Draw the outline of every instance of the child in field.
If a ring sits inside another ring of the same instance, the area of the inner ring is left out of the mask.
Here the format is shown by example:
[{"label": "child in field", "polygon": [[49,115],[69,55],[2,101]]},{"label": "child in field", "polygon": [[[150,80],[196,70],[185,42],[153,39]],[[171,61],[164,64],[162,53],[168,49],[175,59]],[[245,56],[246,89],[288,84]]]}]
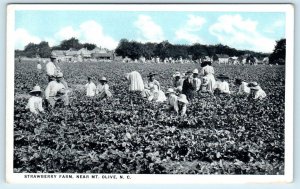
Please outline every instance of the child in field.
[{"label": "child in field", "polygon": [[41,93],[42,93],[40,88],[39,86],[35,86],[31,92],[30,90],[29,94],[32,96],[29,99],[28,103],[26,107],[26,109],[29,109],[30,111],[31,112],[37,115],[37,114],[42,113],[44,113],[44,110],[42,106],[42,100]]},{"label": "child in field", "polygon": [[97,89],[95,84],[91,81],[91,77],[88,77],[88,83],[85,85],[87,94],[85,95],[91,97],[95,96],[96,90]]},{"label": "child in field", "polygon": [[180,94],[177,101],[178,105],[178,112],[181,116],[185,116],[186,114],[187,107],[188,101],[186,95],[182,94]]},{"label": "child in field", "polygon": [[173,86],[176,92],[182,93],[180,92],[182,91],[183,79],[181,77],[181,76],[180,72],[176,72],[173,76],[174,80],[173,81]]},{"label": "child in field", "polygon": [[198,92],[199,91],[201,86],[201,82],[200,78],[198,78],[199,71],[197,70],[199,69],[194,69],[193,72],[193,83],[195,92]]},{"label": "child in field", "polygon": [[169,106],[169,110],[170,112],[175,111],[177,114],[178,112],[178,96],[176,96],[174,89],[170,88],[169,88],[166,93],[167,99],[167,103]]},{"label": "child in field", "polygon": [[149,101],[164,102],[166,99],[166,97],[164,93],[161,89],[160,84],[157,80],[154,79],[154,76],[157,74],[151,73],[150,72],[148,76],[149,80],[147,85],[145,85],[145,94]]},{"label": "child in field", "polygon": [[235,85],[239,86],[239,90],[237,94],[243,96],[248,96],[250,94],[250,90],[252,90],[248,87],[248,83],[245,82],[240,79],[237,78],[234,83]]},{"label": "child in field", "polygon": [[250,98],[257,99],[261,100],[262,99],[266,97],[267,96],[265,92],[266,91],[263,91],[261,87],[255,82],[252,82],[248,84],[248,86],[251,90]]},{"label": "child in field", "polygon": [[47,102],[52,108],[55,107],[56,103],[59,102],[64,102],[62,103],[66,106],[69,106],[69,91],[70,93],[68,86],[66,82],[63,78],[63,73],[59,72],[55,75],[56,80],[54,80],[48,83],[48,85],[45,90],[45,97],[47,101]]},{"label": "child in field", "polygon": [[227,81],[225,81],[229,79],[230,78],[222,74],[220,74],[217,78],[221,81],[216,82],[215,88],[214,91],[215,94],[230,94],[229,85]]},{"label": "child in field", "polygon": [[99,79],[100,84],[97,87],[96,93],[99,97],[101,99],[109,98],[112,97],[112,94],[109,89],[109,85],[106,83],[108,82],[106,78],[107,77],[103,77]]}]

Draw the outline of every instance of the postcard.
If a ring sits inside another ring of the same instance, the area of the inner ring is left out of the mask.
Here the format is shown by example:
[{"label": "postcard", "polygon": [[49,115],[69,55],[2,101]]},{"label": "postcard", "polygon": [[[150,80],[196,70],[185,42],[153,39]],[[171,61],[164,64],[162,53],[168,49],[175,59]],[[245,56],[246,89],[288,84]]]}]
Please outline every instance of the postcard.
[{"label": "postcard", "polygon": [[287,183],[293,181],[293,121],[294,7],[290,4],[8,4],[7,9],[6,113],[6,178],[8,183],[22,183],[123,184],[155,184],[240,183]]}]

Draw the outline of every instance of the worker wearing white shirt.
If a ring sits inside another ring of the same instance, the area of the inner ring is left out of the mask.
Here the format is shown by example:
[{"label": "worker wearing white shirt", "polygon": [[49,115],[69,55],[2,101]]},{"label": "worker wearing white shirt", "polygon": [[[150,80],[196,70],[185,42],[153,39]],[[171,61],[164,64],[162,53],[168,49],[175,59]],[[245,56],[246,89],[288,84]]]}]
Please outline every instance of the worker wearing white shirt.
[{"label": "worker wearing white shirt", "polygon": [[210,92],[208,93],[213,93],[214,87],[216,84],[215,78],[214,75],[214,69],[211,65],[211,62],[210,61],[206,61],[202,63],[201,66],[203,66],[202,71],[201,69],[201,74],[206,78],[204,79],[208,82],[205,82],[205,85],[203,84],[202,83],[203,87],[205,87],[205,91]]},{"label": "worker wearing white shirt", "polygon": [[186,113],[188,101],[186,95],[182,94],[180,94],[177,101],[178,105],[178,112],[180,115],[181,116],[186,116]]},{"label": "worker wearing white shirt", "polygon": [[201,86],[201,82],[200,78],[198,78],[199,71],[197,70],[199,69],[194,69],[193,72],[193,83],[195,92],[199,91]]},{"label": "worker wearing white shirt", "polygon": [[227,81],[226,80],[230,79],[226,76],[222,74],[221,74],[217,77],[220,81],[217,82],[214,88],[215,88],[214,90],[215,94],[230,94],[229,85]]},{"label": "worker wearing white shirt", "polygon": [[88,83],[85,85],[87,94],[85,95],[91,97],[95,96],[97,87],[96,86],[93,82],[92,82],[90,77],[88,77]]},{"label": "worker wearing white shirt", "polygon": [[257,99],[260,100],[266,97],[267,96],[265,92],[266,91],[263,91],[261,87],[255,82],[252,82],[248,84],[248,86],[251,90],[252,95],[253,99]]},{"label": "worker wearing white shirt", "polygon": [[43,113],[44,111],[43,107],[42,106],[41,90],[39,86],[35,86],[31,92],[30,90],[29,94],[32,96],[28,99],[30,100],[28,102],[26,108],[27,109],[31,110],[29,111],[35,114]]},{"label": "worker wearing white shirt", "polygon": [[52,80],[57,72],[57,68],[55,64],[56,63],[56,59],[55,57],[51,57],[50,60],[46,65],[46,72],[48,76],[49,82]]},{"label": "worker wearing white shirt", "polygon": [[42,67],[39,61],[37,64],[37,70],[40,71],[41,71]]},{"label": "worker wearing white shirt", "polygon": [[169,106],[169,111],[175,111],[177,114],[179,110],[178,109],[178,98],[176,94],[175,93],[174,89],[170,88],[169,88],[166,93],[167,99],[167,103]]},{"label": "worker wearing white shirt", "polygon": [[250,90],[252,90],[248,87],[248,83],[245,82],[240,79],[236,79],[234,84],[238,86],[239,86],[239,90],[237,94],[239,95],[243,95],[248,96],[250,94]]},{"label": "worker wearing white shirt", "polygon": [[48,102],[51,106],[52,107],[54,107],[57,101],[63,101],[64,105],[69,105],[68,88],[65,83],[64,85],[62,81],[63,75],[60,71],[55,77],[56,77],[56,80],[50,82],[47,87],[45,91],[45,97]]},{"label": "worker wearing white shirt", "polygon": [[107,98],[112,97],[112,94],[109,89],[109,85],[106,83],[108,82],[106,78],[107,77],[103,77],[99,79],[100,84],[97,87],[96,94],[100,97],[98,98],[103,99]]},{"label": "worker wearing white shirt", "polygon": [[180,72],[176,72],[173,76],[174,80],[173,78],[173,86],[175,90],[175,92],[177,92],[181,93],[182,89],[182,87],[184,79],[181,78],[181,76]]}]

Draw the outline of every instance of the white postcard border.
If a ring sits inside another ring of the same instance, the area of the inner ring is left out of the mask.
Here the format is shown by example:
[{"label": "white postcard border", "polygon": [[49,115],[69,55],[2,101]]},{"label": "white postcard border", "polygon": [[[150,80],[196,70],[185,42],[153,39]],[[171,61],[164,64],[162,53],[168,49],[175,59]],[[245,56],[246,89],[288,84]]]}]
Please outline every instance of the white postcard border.
[{"label": "white postcard border", "polygon": [[[6,46],[7,50],[6,65],[6,179],[8,183],[17,183],[70,184],[106,184],[110,183],[115,184],[187,184],[208,183],[213,184],[246,183],[281,183],[292,182],[293,178],[293,119],[294,65],[294,7],[290,4],[210,4],[145,4],[76,4],[72,5],[68,4],[12,4],[7,6],[7,41]],[[19,10],[83,10],[90,11],[94,10],[113,11],[204,11],[223,12],[227,11],[236,12],[282,12],[286,13],[286,63],[285,116],[285,175],[179,175],[161,174],[157,175],[151,174],[147,175],[141,174],[120,175],[116,174],[37,174],[13,173],[13,125],[14,103],[14,41],[15,11]],[[56,179],[35,179],[25,178],[26,175],[42,175],[49,176],[57,175]],[[90,178],[77,179],[75,175],[89,175]],[[59,178],[59,175],[72,175],[73,179]],[[110,175],[115,175],[118,179],[108,178]],[[98,175],[98,179],[93,179],[91,175]],[[120,179],[121,176],[126,179]]]}]

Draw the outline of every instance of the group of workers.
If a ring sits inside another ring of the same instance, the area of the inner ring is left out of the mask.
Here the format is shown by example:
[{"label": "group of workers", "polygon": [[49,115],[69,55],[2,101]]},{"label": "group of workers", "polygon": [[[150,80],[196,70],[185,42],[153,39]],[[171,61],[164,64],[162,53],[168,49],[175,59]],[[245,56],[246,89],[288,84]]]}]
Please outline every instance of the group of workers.
[{"label": "group of workers", "polygon": [[[129,85],[128,92],[139,91],[142,97],[147,99],[148,101],[161,102],[167,102],[170,111],[182,116],[186,116],[187,105],[195,97],[193,96],[199,93],[208,93],[216,95],[230,95],[231,93],[228,82],[229,78],[228,76],[221,74],[215,78],[214,68],[211,66],[211,62],[206,62],[202,64],[201,74],[196,68],[183,74],[176,72],[173,76],[173,87],[169,89],[164,93],[159,82],[155,79],[156,73],[149,73],[147,77],[148,81],[144,82],[143,78],[139,72],[135,71],[125,74],[125,77]],[[69,96],[71,91],[68,87],[67,83],[63,78],[63,74],[60,68],[57,66],[55,57],[51,57],[50,61],[46,65],[46,71],[49,82],[45,90],[45,98],[46,106],[51,108],[55,107],[56,103],[61,101],[65,106],[69,106]],[[91,97],[97,96],[100,100],[113,97],[112,96],[106,77],[100,77],[97,87],[93,82],[91,77],[88,77],[88,81],[85,86],[86,92],[86,96]],[[255,99],[262,99],[266,97],[266,93],[262,89],[256,82],[252,82],[248,83],[240,79],[236,79],[234,83],[239,87],[237,94]],[[27,107],[32,113],[37,114],[44,112],[43,105],[42,92],[40,86],[35,86],[30,93],[31,96],[28,102]],[[41,66],[38,62],[37,68],[39,73],[41,71]]]}]

